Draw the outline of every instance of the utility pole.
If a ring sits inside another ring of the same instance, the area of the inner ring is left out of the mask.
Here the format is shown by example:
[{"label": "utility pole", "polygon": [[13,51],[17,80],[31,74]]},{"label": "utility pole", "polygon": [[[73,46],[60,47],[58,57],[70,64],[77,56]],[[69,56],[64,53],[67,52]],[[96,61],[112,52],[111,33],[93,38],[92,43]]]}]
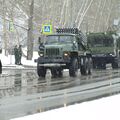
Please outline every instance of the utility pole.
[{"label": "utility pole", "polygon": [[33,39],[34,41],[33,36],[33,15],[34,11],[33,13],[34,7],[34,0],[31,0],[31,2],[29,6],[29,10],[30,12],[28,20],[28,33],[27,46],[27,60],[31,60],[33,56],[33,43],[34,43]]},{"label": "utility pole", "polygon": [[3,1],[3,36],[4,44],[5,54],[6,56],[8,51],[7,50],[7,41],[6,32],[7,34],[6,25],[6,17],[5,19],[6,15],[5,2],[4,0]]}]

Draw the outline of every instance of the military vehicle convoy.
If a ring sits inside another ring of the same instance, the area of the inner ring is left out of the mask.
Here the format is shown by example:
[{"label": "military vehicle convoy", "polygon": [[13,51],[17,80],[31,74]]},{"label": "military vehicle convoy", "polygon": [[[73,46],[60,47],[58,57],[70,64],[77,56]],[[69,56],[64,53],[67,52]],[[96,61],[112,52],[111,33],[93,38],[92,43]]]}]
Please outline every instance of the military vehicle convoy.
[{"label": "military vehicle convoy", "polygon": [[57,76],[61,77],[63,74],[63,70],[65,69],[69,69],[69,75],[72,77],[76,76],[78,72],[79,67],[82,75],[86,75],[91,74],[92,70],[92,63],[91,54],[87,46],[87,39],[84,35],[79,29],[75,28],[58,28],[57,30],[56,28],[56,32],[57,33],[46,36],[46,41],[45,39],[43,44],[42,42],[39,47],[39,56],[40,56],[37,60],[37,72],[39,77],[45,77],[46,73],[46,70],[49,69],[51,70],[52,77],[57,77]]},{"label": "military vehicle convoy", "polygon": [[112,36],[116,36],[114,32],[110,31],[109,32],[103,33],[91,33],[87,36],[88,38],[88,43],[91,50],[93,63],[93,68],[104,69],[106,69],[106,64],[111,64],[111,65],[113,69],[116,68],[120,67],[120,39],[118,39]]}]

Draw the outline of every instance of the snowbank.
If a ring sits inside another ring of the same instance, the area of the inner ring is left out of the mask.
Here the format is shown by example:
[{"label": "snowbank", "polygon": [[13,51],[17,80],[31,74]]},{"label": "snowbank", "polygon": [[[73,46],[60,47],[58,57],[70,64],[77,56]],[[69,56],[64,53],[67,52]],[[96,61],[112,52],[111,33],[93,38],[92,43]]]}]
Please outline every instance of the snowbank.
[{"label": "snowbank", "polygon": [[[6,56],[4,54],[4,49],[1,55],[0,53],[0,58],[2,62],[2,65],[5,66],[11,66],[15,65],[16,67],[15,63],[15,59],[14,55],[10,55]],[[23,65],[36,66],[37,63],[34,62],[34,59],[37,59],[39,57],[37,52],[33,52],[33,56],[32,60],[28,60],[24,57],[22,55],[22,57],[21,61]],[[23,52],[26,54],[27,54],[25,50],[23,48]]]},{"label": "snowbank", "polygon": [[120,120],[120,112],[119,114],[120,108],[119,109],[120,103],[120,95],[115,95],[115,96],[104,98],[101,99],[88,102],[86,102],[79,104],[73,105],[66,107],[53,110],[48,111],[46,112],[40,113],[33,115],[31,115],[19,118],[13,119],[11,120]]}]

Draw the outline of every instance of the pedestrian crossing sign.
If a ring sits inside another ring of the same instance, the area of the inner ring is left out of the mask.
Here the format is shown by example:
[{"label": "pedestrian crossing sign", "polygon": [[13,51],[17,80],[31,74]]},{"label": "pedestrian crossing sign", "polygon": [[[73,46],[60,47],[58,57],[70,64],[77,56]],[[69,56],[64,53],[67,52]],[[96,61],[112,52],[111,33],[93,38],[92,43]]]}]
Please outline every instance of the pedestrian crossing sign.
[{"label": "pedestrian crossing sign", "polygon": [[52,25],[46,24],[42,26],[42,33],[45,34],[52,34]]}]

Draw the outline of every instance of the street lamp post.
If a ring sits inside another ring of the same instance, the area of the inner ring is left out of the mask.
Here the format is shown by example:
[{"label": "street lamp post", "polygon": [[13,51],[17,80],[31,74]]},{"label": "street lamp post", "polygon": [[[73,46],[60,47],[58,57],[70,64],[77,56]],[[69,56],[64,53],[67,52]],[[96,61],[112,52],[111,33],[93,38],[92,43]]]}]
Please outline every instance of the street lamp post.
[{"label": "street lamp post", "polygon": [[114,42],[114,54],[117,55],[117,42],[118,36],[114,34],[112,35]]}]

